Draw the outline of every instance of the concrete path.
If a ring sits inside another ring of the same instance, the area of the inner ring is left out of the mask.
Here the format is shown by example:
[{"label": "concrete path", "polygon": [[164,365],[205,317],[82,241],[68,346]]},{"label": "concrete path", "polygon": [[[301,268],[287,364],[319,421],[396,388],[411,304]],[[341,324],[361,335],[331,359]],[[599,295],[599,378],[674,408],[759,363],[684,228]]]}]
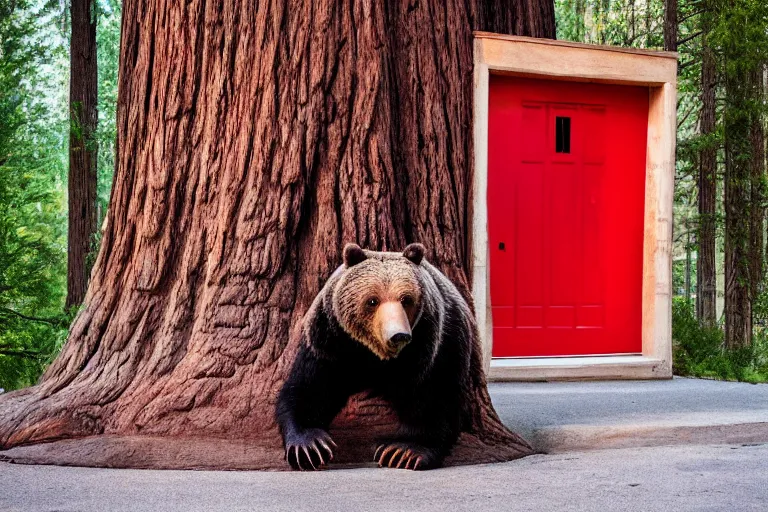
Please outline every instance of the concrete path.
[{"label": "concrete path", "polygon": [[685,379],[645,382],[497,383],[490,386],[493,401],[504,423],[532,440],[537,449],[550,453],[503,464],[457,467],[421,473],[373,468],[337,469],[313,473],[216,472],[123,470],[0,464],[0,511],[272,511],[458,511],[557,510],[752,511],[768,511],[768,386]]},{"label": "concrete path", "polygon": [[748,443],[768,442],[768,386],[695,379],[676,378],[663,381],[515,383],[494,383],[489,386],[494,405],[504,423],[533,443],[537,450],[549,453],[591,449],[686,444]]},{"label": "concrete path", "polygon": [[0,508],[3,512],[126,511],[260,511],[312,512],[413,511],[425,512],[562,511],[730,511],[765,511],[768,503],[768,445],[724,445],[716,446],[683,446],[591,451],[556,455],[537,455],[509,463],[451,468],[424,472],[383,469],[328,470],[316,473],[217,472],[122,470],[0,464]]}]

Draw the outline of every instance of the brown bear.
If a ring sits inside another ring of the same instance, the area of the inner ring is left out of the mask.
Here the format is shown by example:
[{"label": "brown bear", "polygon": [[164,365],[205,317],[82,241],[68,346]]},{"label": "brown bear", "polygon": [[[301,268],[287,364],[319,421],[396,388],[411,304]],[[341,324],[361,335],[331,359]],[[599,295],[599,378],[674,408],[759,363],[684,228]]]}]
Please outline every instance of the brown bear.
[{"label": "brown bear", "polygon": [[282,433],[287,461],[295,469],[317,469],[331,460],[336,446],[326,430],[352,394],[367,390],[389,402],[399,418],[399,430],[393,438],[379,441],[373,458],[382,466],[421,470],[440,466],[455,444],[468,416],[468,405],[465,398],[469,380],[470,355],[477,338],[477,329],[470,307],[449,279],[424,259],[424,246],[410,243],[402,253],[366,251],[354,244],[347,244],[343,250],[344,262],[331,276],[312,304],[304,319],[301,346],[288,378],[279,395],[275,414]]}]

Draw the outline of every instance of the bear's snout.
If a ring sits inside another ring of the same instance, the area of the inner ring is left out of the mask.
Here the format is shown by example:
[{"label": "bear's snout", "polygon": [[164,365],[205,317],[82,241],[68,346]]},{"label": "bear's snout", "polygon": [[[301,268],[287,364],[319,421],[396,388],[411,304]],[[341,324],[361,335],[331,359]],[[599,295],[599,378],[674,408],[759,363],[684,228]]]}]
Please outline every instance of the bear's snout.
[{"label": "bear's snout", "polygon": [[399,302],[392,301],[383,303],[379,309],[379,316],[381,323],[381,339],[386,345],[385,351],[388,352],[389,357],[395,357],[411,340],[411,329],[407,314]]}]

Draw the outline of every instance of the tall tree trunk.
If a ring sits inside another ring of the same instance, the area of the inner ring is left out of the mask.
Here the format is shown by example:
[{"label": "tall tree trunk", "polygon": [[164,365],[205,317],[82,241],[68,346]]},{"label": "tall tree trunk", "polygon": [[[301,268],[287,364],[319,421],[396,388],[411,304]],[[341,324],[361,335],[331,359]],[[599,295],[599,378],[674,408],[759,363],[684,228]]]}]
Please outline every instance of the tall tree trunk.
[{"label": "tall tree trunk", "polygon": [[700,119],[700,132],[704,140],[699,155],[699,222],[697,268],[697,316],[702,325],[711,327],[715,325],[717,320],[716,303],[716,211],[717,189],[717,147],[714,139],[716,128],[716,94],[717,72],[715,56],[708,42],[709,24],[706,20],[703,24],[701,82],[702,97]]},{"label": "tall tree trunk", "polygon": [[[764,117],[761,109],[754,109],[750,129],[751,151],[751,186],[750,209],[750,290],[753,300],[757,297],[763,276],[764,243],[765,197],[765,142]],[[764,95],[763,72],[763,66],[759,65],[753,70],[750,79],[754,101],[757,105],[762,104]]]},{"label": "tall tree trunk", "polygon": [[[86,438],[12,449],[4,455],[25,461],[144,467],[285,468],[273,415],[274,398],[295,355],[301,318],[330,272],[340,263],[342,243],[353,240],[368,248],[397,250],[414,240],[426,243],[430,259],[466,292],[472,147],[472,27],[537,36],[555,36],[552,1],[471,3],[433,0],[398,4],[386,1],[261,3],[237,0],[164,4],[161,0],[129,0],[124,3],[118,114],[118,164],[101,246],[84,307],[73,326],[67,343],[38,386],[0,397],[0,446],[7,447],[72,438]],[[509,460],[532,452],[526,442],[503,427],[492,407],[482,370],[480,347],[474,347],[471,385],[465,391],[473,403],[472,422],[448,463]],[[371,460],[371,436],[392,430],[393,416],[386,404],[361,395],[353,398],[331,428],[345,461]]]},{"label": "tall tree trunk", "polygon": [[70,123],[68,194],[68,258],[66,307],[78,307],[82,302],[86,292],[90,271],[88,260],[92,239],[97,229],[96,205],[97,197],[97,150],[95,136],[97,124],[97,82],[96,23],[93,0],[71,0]]},{"label": "tall tree trunk", "polygon": [[664,49],[668,51],[677,51],[678,29],[678,0],[664,0]]},{"label": "tall tree trunk", "polygon": [[689,231],[686,238],[687,238],[685,250],[686,251],[685,268],[685,295],[686,301],[690,301],[691,297],[691,265],[692,261],[691,254],[691,242],[690,231]]},{"label": "tall tree trunk", "polygon": [[751,155],[750,127],[751,117],[748,104],[750,97],[750,74],[744,70],[743,66],[734,66],[726,74],[726,107],[724,116],[726,161],[725,168],[725,341],[727,348],[737,348],[751,343],[752,325],[751,317],[750,268],[750,237]]}]

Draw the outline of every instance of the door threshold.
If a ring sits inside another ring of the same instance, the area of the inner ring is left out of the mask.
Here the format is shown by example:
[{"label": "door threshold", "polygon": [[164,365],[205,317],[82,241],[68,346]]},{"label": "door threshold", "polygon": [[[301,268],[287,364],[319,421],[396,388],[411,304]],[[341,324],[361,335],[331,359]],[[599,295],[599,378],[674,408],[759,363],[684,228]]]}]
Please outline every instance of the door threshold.
[{"label": "door threshold", "polygon": [[664,360],[641,355],[611,355],[609,356],[576,356],[572,357],[506,358],[492,359],[488,375],[488,381],[546,381],[569,380],[627,380],[668,379],[672,377],[671,364]]}]

